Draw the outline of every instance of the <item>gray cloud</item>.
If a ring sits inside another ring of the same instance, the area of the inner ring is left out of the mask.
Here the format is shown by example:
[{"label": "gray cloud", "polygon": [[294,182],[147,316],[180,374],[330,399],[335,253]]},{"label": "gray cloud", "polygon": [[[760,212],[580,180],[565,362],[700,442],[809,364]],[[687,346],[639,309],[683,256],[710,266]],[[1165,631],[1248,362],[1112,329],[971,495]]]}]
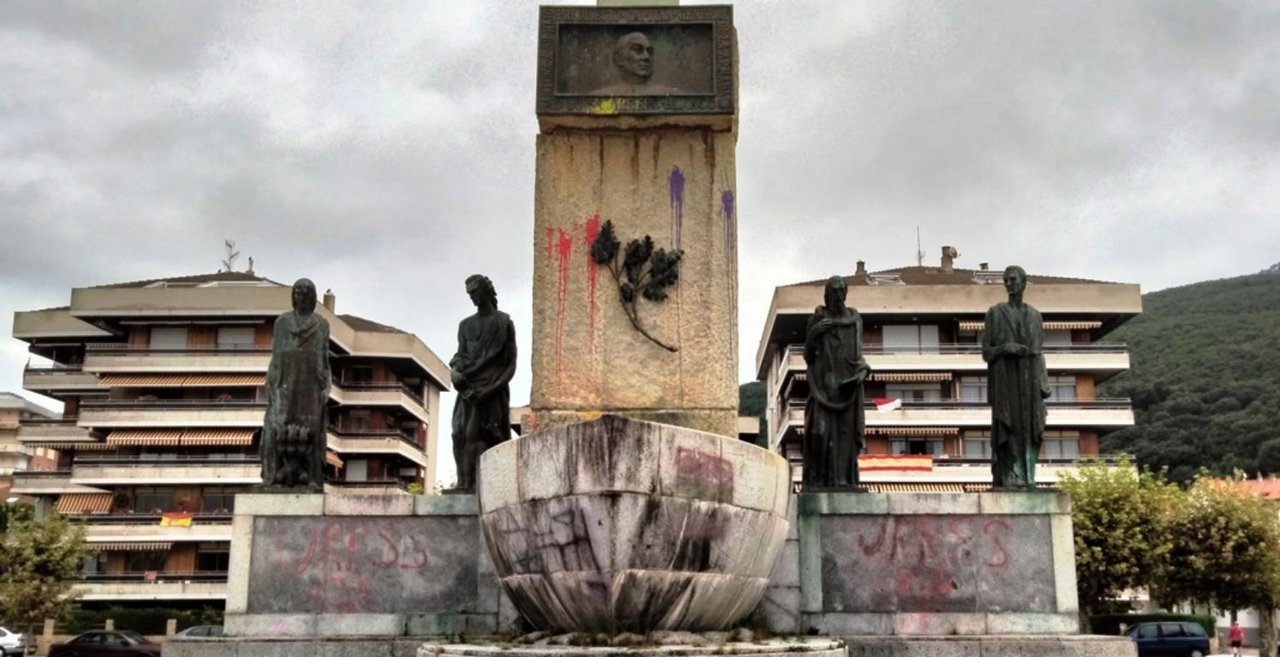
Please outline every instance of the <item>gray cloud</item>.
[{"label": "gray cloud", "polygon": [[[229,2],[146,3],[12,2],[0,14],[0,275],[0,330],[8,335],[11,311],[66,303],[69,287],[214,270],[223,238],[236,239],[264,275],[286,282],[304,274],[336,290],[341,308],[413,331],[447,359],[457,320],[471,311],[460,282],[474,271],[490,273],[522,333],[523,364],[513,397],[522,401],[527,392],[537,6],[524,2],[484,3],[457,1],[427,3]],[[1150,289],[1254,271],[1280,259],[1275,209],[1280,205],[1280,74],[1275,3],[1128,2],[1124,3],[750,2],[735,7],[742,56],[739,154],[741,372],[746,380],[773,286],[851,270],[859,257],[878,269],[914,263],[916,225],[932,262],[941,244],[957,245],[962,264],[1023,262],[1032,271],[1137,282]],[[0,389],[20,388],[22,344],[8,339],[0,353]]]}]

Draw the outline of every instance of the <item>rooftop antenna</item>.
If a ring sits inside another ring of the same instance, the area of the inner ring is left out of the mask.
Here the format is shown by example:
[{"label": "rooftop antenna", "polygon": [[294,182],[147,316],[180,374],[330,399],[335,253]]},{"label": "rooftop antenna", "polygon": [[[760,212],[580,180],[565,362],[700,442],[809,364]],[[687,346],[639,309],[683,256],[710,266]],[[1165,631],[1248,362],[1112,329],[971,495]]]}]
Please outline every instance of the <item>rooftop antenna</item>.
[{"label": "rooftop antenna", "polygon": [[226,251],[226,258],[222,261],[223,271],[230,272],[234,271],[235,260],[239,257],[240,252],[235,249],[235,242],[228,239],[224,239],[224,244]]},{"label": "rooftop antenna", "polygon": [[924,258],[925,254],[922,249],[921,245],[920,228],[917,224],[916,230],[917,234],[917,262],[918,266],[923,266]]}]

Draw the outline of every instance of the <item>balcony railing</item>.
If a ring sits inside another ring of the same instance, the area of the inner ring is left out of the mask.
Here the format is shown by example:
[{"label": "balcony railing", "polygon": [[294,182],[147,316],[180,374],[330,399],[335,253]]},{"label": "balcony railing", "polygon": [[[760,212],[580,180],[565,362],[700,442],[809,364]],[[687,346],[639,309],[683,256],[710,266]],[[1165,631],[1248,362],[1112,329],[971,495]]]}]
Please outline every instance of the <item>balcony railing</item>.
[{"label": "balcony railing", "polygon": [[[1046,401],[1046,407],[1051,408],[1096,409],[1129,409],[1132,404],[1130,398],[1101,398],[1092,400]],[[902,400],[902,409],[971,410],[989,408],[990,404],[985,401],[950,400],[932,401],[916,401]],[[787,400],[789,410],[803,410],[807,401],[804,397]],[[869,410],[875,409],[875,403],[867,402],[864,407]]]},{"label": "balcony railing", "polygon": [[157,410],[172,408],[177,410],[200,409],[251,408],[266,408],[267,402],[263,400],[232,399],[228,400],[208,399],[158,399],[106,400],[86,400],[81,403],[81,409],[138,409]]},{"label": "balcony railing", "polygon": [[334,380],[334,385],[351,392],[369,391],[376,392],[384,391],[391,392],[399,392],[408,396],[420,406],[424,406],[424,402],[422,397],[418,391],[413,388],[398,382],[379,383],[363,382],[353,382]]},{"label": "balcony railing", "polygon": [[86,583],[138,583],[172,581],[211,582],[227,582],[228,573],[224,571],[184,571],[174,572],[152,571],[128,571],[116,573],[81,573],[78,579]]},{"label": "balcony railing", "polygon": [[87,454],[77,454],[73,460],[73,465],[172,465],[176,464],[187,465],[195,465],[220,466],[230,464],[260,463],[260,456],[240,454],[206,454],[177,453],[173,454],[126,455],[110,454],[99,455]]},{"label": "balcony railing", "polygon": [[161,356],[168,355],[226,355],[231,356],[261,354],[270,354],[272,350],[268,347],[246,346],[245,345],[173,348],[154,348],[147,345],[130,345],[126,343],[100,343],[86,345],[86,351],[95,355]]},{"label": "balcony railing", "polygon": [[419,450],[424,449],[419,443],[417,437],[395,429],[380,430],[366,429],[345,429],[334,426],[329,426],[328,431],[338,437],[356,439],[378,439],[395,438]]},{"label": "balcony railing", "polygon": [[[74,513],[62,514],[66,519],[97,525],[111,525],[115,526],[130,525],[138,525],[151,526],[159,524],[163,516],[157,513],[150,512],[142,513],[114,512],[112,513]],[[233,514],[229,512],[201,512],[192,514],[193,525],[223,525],[232,523]]]},{"label": "balcony railing", "polygon": [[[863,350],[864,355],[970,355],[980,356],[982,352],[982,345],[974,343],[941,343],[936,345],[891,346],[871,344],[864,345]],[[1045,345],[1043,349],[1047,356],[1063,354],[1128,354],[1127,344],[1122,342],[1105,342],[1100,343],[1061,345]],[[803,364],[804,345],[799,344],[787,345],[778,369],[777,378],[779,382],[793,366],[793,360]]]}]

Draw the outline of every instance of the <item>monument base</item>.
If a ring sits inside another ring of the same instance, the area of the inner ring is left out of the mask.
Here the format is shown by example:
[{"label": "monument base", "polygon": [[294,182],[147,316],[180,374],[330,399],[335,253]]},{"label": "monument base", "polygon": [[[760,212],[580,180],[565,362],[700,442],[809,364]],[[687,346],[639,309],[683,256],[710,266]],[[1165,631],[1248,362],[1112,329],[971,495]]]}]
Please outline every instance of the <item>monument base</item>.
[{"label": "monument base", "polygon": [[[665,642],[657,645],[643,645],[628,647],[605,645],[597,647],[563,644],[539,646],[512,645],[507,643],[488,645],[439,643],[431,642],[423,644],[418,650],[417,657],[671,657],[676,654],[682,657],[723,657],[730,656],[753,657],[846,657],[845,648],[841,641],[828,639],[775,639],[748,643],[733,642],[696,644],[673,644]],[[580,638],[589,639],[593,635],[568,635],[568,639]],[[671,633],[688,635],[689,639],[700,639],[700,635],[689,633]],[[640,635],[632,635],[638,640],[645,639]]]}]

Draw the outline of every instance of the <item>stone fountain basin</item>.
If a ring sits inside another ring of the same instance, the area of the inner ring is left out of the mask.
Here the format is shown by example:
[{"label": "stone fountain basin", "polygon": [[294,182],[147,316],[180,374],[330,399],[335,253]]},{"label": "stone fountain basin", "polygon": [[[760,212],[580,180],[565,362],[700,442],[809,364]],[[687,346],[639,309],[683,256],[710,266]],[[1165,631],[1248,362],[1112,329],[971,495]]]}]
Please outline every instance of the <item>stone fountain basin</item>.
[{"label": "stone fountain basin", "polygon": [[789,465],[779,455],[735,439],[680,427],[607,415],[594,420],[542,430],[491,448],[481,458],[478,489],[484,537],[502,585],[513,603],[536,629],[567,632],[645,632],[657,630],[711,631],[725,629],[752,612],[761,599],[788,530],[786,511],[791,486]]}]

